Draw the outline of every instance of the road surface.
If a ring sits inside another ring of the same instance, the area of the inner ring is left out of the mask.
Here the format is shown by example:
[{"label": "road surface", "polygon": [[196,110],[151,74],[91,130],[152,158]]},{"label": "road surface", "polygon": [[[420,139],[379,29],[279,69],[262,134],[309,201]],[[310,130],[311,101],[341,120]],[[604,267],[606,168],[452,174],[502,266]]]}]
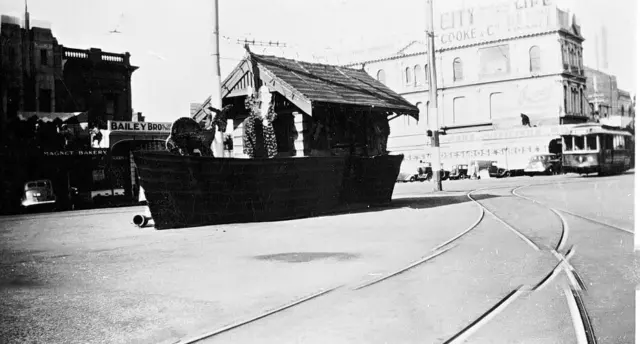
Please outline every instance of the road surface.
[{"label": "road surface", "polygon": [[429,193],[432,185],[425,183],[397,184],[392,206],[294,221],[225,225],[162,231],[134,228],[130,219],[141,207],[14,216],[0,218],[1,251],[0,284],[0,342],[85,343],[463,343],[580,343],[595,339],[599,343],[633,343],[634,334],[634,290],[638,280],[638,256],[633,254],[633,174],[599,178],[564,176],[444,182],[445,193]]}]

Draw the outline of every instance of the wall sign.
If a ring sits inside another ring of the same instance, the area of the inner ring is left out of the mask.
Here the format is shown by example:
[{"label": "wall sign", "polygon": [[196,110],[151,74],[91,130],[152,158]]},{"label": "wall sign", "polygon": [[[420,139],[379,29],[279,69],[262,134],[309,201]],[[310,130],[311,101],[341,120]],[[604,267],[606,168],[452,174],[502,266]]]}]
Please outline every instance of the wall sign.
[{"label": "wall sign", "polygon": [[42,153],[46,156],[102,156],[107,155],[107,149],[93,149],[91,150],[80,150],[58,151],[46,151]]},{"label": "wall sign", "polygon": [[162,133],[170,133],[172,123],[166,122],[136,122],[114,121],[108,121],[108,127],[111,132],[139,132]]},{"label": "wall sign", "polygon": [[503,1],[489,5],[482,5],[445,11],[441,11],[436,18],[436,47],[441,48],[447,48],[455,46],[478,43],[483,41],[506,38],[539,32],[547,30],[556,25],[556,14],[553,0],[512,0],[510,1]]}]

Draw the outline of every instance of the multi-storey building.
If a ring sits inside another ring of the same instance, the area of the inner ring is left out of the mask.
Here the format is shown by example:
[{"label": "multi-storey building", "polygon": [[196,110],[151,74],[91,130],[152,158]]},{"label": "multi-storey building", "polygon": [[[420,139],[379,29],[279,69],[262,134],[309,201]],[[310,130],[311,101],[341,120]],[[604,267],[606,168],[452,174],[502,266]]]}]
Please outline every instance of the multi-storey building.
[{"label": "multi-storey building", "polygon": [[587,79],[587,98],[590,106],[590,110],[600,118],[605,118],[611,116],[630,116],[632,112],[632,100],[629,92],[623,90],[618,88],[618,84],[616,76],[611,75],[607,73],[592,68],[586,67],[585,72]]},{"label": "multi-storey building", "polygon": [[29,12],[25,12],[24,23],[19,18],[3,15],[0,20],[0,121],[4,127],[7,121],[16,117],[18,113],[35,114],[67,112],[88,112],[90,120],[106,129],[107,120],[130,121],[132,116],[131,95],[131,75],[138,68],[131,65],[129,53],[119,54],[104,52],[94,48],[87,50],[69,48],[60,45],[50,29],[44,25],[32,27],[29,16]]},{"label": "multi-storey building", "polygon": [[[70,185],[88,192],[98,188],[126,186],[129,152],[122,153],[123,161],[119,166],[107,144],[112,133],[107,128],[108,121],[132,121],[131,90],[131,75],[138,68],[130,64],[130,55],[104,52],[94,48],[86,50],[69,48],[60,45],[48,26],[30,21],[29,12],[25,10],[24,20],[14,17],[2,15],[0,21],[0,156],[3,162],[0,166],[4,194],[0,196],[0,213],[15,206],[23,192],[22,184],[27,180],[43,178],[52,179],[58,199],[65,199]],[[118,173],[105,173],[105,171],[123,170],[122,178],[112,177]],[[105,139],[99,130],[104,130]],[[107,161],[116,161],[109,165]]]},{"label": "multi-storey building", "polygon": [[436,26],[437,113],[431,113],[428,88],[426,44],[414,42],[401,51],[385,58],[357,63],[351,66],[360,67],[421,108],[420,123],[401,118],[392,120],[389,147],[416,159],[430,157],[429,141],[425,135],[425,129],[445,129],[446,135],[441,136],[441,156],[445,166],[456,163],[465,163],[473,159],[490,159],[514,169],[522,168],[531,154],[561,150],[558,141],[559,135],[568,125],[585,122],[590,119],[585,71],[583,60],[581,28],[574,16],[545,0],[534,2],[515,1],[493,5],[479,5],[436,14]]}]

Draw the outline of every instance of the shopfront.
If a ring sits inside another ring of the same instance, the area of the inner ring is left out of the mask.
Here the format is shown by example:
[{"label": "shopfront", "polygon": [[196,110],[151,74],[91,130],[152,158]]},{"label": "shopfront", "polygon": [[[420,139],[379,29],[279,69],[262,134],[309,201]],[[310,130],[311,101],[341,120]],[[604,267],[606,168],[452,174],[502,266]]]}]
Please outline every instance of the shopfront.
[{"label": "shopfront", "polygon": [[[502,130],[495,130],[483,132],[476,132],[460,134],[444,135],[440,137],[441,149],[441,160],[446,170],[455,164],[466,164],[473,160],[490,160],[497,161],[499,166],[512,170],[523,169],[532,155],[547,153],[561,153],[561,147],[558,140],[562,134],[567,132],[573,125],[559,125],[535,128]],[[433,147],[427,147],[422,158],[431,159]]]},{"label": "shopfront", "polygon": [[165,142],[169,135],[171,127],[171,123],[165,122],[134,122],[108,121],[108,129],[104,132],[107,139],[105,143],[109,150],[111,158],[108,170],[108,177],[112,182],[113,188],[122,192],[126,199],[137,199],[139,192],[139,184],[138,177],[133,157],[133,153],[138,150],[156,150],[160,151],[165,150]]}]

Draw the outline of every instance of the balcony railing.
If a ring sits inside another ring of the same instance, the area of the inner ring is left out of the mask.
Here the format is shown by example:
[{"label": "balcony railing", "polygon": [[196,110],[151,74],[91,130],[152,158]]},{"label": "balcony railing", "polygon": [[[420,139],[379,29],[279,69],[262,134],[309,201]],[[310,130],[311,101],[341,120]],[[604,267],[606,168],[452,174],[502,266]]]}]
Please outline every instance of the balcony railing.
[{"label": "balcony railing", "polygon": [[85,50],[72,48],[63,47],[63,59],[86,59],[90,60],[94,62],[100,62],[118,64],[130,65],[129,59],[131,55],[128,53],[120,54],[105,52],[103,52],[99,49],[93,48]]}]

